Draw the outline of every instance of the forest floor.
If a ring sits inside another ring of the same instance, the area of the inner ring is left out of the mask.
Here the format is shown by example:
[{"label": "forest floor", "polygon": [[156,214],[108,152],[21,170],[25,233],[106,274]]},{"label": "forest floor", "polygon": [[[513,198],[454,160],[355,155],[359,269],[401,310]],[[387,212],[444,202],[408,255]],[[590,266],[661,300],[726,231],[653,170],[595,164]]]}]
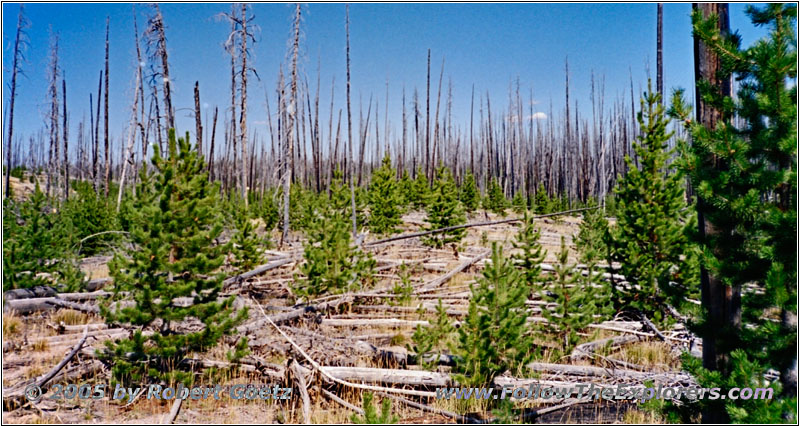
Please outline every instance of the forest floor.
[{"label": "forest floor", "polygon": [[[473,400],[466,403],[431,397],[437,385],[451,385],[448,366],[440,365],[427,373],[408,356],[415,325],[434,318],[436,302],[441,299],[453,321],[462,318],[468,307],[471,285],[480,275],[493,241],[503,244],[506,254],[513,252],[511,242],[519,226],[513,223],[469,228],[460,246],[436,250],[423,245],[417,237],[367,247],[378,263],[374,288],[309,301],[316,310],[298,310],[290,286],[302,261],[302,243],[297,234],[288,248],[265,251],[267,262],[284,261],[282,265],[246,279],[229,281],[224,294],[237,296],[237,306],[249,306],[249,317],[235,335],[213,350],[192,356],[198,384],[281,384],[294,387],[293,397],[288,401],[215,399],[184,400],[174,423],[348,423],[354,411],[335,401],[330,394],[361,408],[361,390],[340,383],[375,384],[388,390],[412,390],[418,396],[401,396],[422,405],[416,408],[394,397],[391,407],[402,423],[459,423],[454,412],[485,421],[491,417],[484,401]],[[103,349],[105,340],[128,336],[131,330],[105,325],[99,315],[79,311],[96,307],[103,290],[90,293],[59,295],[55,298],[81,303],[71,308],[24,310],[4,309],[2,366],[4,395],[3,423],[62,423],[153,424],[163,422],[174,402],[143,399],[132,402],[113,400],[41,400],[36,404],[21,398],[13,400],[10,393],[51,371],[80,341],[86,329],[88,337],[77,355],[48,383],[105,384],[107,396],[112,379],[108,368],[95,358],[96,350]],[[582,344],[625,337],[627,341],[591,347],[595,350],[580,357],[559,356],[554,343],[537,338],[539,351],[536,379],[550,385],[583,383],[641,385],[648,378],[664,384],[686,384],[685,375],[679,372],[678,355],[689,347],[691,337],[680,323],[664,333],[664,340],[637,319],[617,319],[593,325],[582,332]],[[630,403],[567,400],[523,401],[516,406],[529,408],[533,422],[647,423],[661,421]],[[570,249],[570,263],[576,263],[572,241],[580,223],[580,217],[566,216],[538,219],[542,243],[547,252],[545,263],[554,263],[562,235]],[[108,255],[84,259],[80,266],[91,279],[107,276]],[[250,352],[237,366],[230,366],[226,357],[240,335],[248,336]],[[409,298],[401,301],[396,294],[401,264],[406,264],[413,289]],[[415,232],[425,225],[424,213],[405,214],[401,232]],[[296,372],[301,374],[307,386],[310,411],[305,413]],[[498,219],[494,214],[474,213],[468,222]],[[547,307],[540,301],[527,301],[533,316]],[[587,372],[570,370],[582,366],[602,368]],[[259,306],[263,307],[273,324],[267,322]],[[229,278],[243,272],[230,270]],[[367,236],[366,243],[378,239],[374,236]],[[508,381],[524,381],[509,376]],[[297,372],[289,367],[300,364]],[[292,339],[292,344],[277,329]]]}]

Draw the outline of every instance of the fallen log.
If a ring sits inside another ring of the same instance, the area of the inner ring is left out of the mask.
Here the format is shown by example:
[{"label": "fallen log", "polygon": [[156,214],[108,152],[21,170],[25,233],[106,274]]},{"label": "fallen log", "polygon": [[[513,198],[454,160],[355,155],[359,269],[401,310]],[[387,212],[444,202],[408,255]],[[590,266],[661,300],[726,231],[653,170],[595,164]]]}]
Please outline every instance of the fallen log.
[{"label": "fallen log", "polygon": [[300,317],[307,313],[322,311],[335,307],[341,304],[349,302],[353,300],[353,295],[344,295],[334,300],[314,305],[309,305],[290,311],[270,316],[252,321],[237,328],[237,332],[245,334],[252,332],[261,328],[270,322],[277,324],[285,323]]},{"label": "fallen log", "polygon": [[86,328],[81,339],[69,353],[52,369],[46,374],[31,381],[27,381],[16,385],[8,389],[3,390],[3,396],[4,406],[13,406],[13,403],[18,403],[24,396],[28,387],[32,385],[39,388],[43,387],[58,374],[79,351],[84,344],[88,336],[88,328]]},{"label": "fallen log", "polygon": [[[418,237],[466,228],[485,226],[517,222],[522,222],[524,218],[513,218],[507,219],[481,222],[469,224],[464,224],[437,229],[400,235],[365,243],[363,246],[373,246],[400,240]],[[596,209],[599,207],[590,207],[570,210],[559,212],[533,216],[532,219],[537,219],[549,217],[558,216],[590,210]]]},{"label": "fallen log", "polygon": [[223,281],[223,286],[227,286],[241,282],[251,277],[259,275],[265,272],[296,261],[302,258],[300,254],[294,254],[275,260],[263,265],[259,266],[252,270],[229,278]]},{"label": "fallen log", "polygon": [[641,337],[637,335],[626,335],[622,336],[618,336],[608,339],[602,339],[578,345],[572,352],[570,356],[571,360],[576,361],[591,357],[598,349],[608,346],[615,348],[640,341]]},{"label": "fallen log", "polygon": [[364,410],[342,399],[335,394],[326,390],[321,388],[320,390],[323,395],[324,396],[350,410],[355,412],[360,415],[364,416]]},{"label": "fallen log", "polygon": [[451,379],[449,375],[441,373],[417,370],[389,369],[378,368],[321,366],[322,370],[329,375],[335,378],[346,381],[359,381],[367,383],[384,384],[393,384],[413,386],[438,387],[443,387],[451,384]]},{"label": "fallen log", "polygon": [[457,267],[446,274],[423,285],[418,290],[418,292],[423,292],[431,290],[445,283],[457,274],[483,259],[492,252],[489,250],[484,250],[476,256],[465,261],[458,265]]},{"label": "fallen log", "polygon": [[311,424],[311,407],[309,394],[307,389],[308,387],[304,376],[297,361],[292,361],[290,367],[290,371],[292,374],[292,378],[301,397],[302,407],[303,424]]},{"label": "fallen log", "polygon": [[341,327],[350,326],[363,326],[386,327],[405,327],[428,326],[431,324],[427,321],[421,320],[409,320],[392,318],[372,319],[320,319],[320,324],[324,326],[337,326]]}]

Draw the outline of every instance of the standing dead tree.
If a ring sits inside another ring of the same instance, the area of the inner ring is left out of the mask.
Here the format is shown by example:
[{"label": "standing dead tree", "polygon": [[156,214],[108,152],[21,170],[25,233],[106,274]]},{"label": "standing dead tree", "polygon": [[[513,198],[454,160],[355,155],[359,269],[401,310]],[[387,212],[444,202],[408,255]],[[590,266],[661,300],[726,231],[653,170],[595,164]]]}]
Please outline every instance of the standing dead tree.
[{"label": "standing dead tree", "polygon": [[16,79],[18,74],[22,74],[21,65],[21,60],[24,60],[23,49],[26,43],[24,30],[28,24],[23,12],[24,5],[20,4],[14,47],[12,70],[10,101],[8,121],[9,121],[7,142],[6,149],[6,168],[4,192],[4,198],[8,197],[10,186],[10,174],[12,166],[11,161],[13,149],[12,140],[13,142],[13,132],[14,110],[16,94]]},{"label": "standing dead tree", "polygon": [[68,199],[69,187],[69,171],[68,148],[68,124],[66,88],[66,83],[65,79],[62,79],[62,112],[63,148],[63,196],[65,200]]},{"label": "standing dead tree", "polygon": [[48,118],[49,136],[49,147],[48,168],[46,186],[46,194],[51,195],[51,189],[58,189],[58,178],[60,174],[55,172],[60,170],[59,165],[59,136],[59,114],[58,81],[59,70],[58,59],[58,50],[59,38],[57,34],[52,34],[51,37],[49,73],[49,84],[48,93],[50,100],[50,110]]},{"label": "standing dead tree", "polygon": [[165,27],[162,14],[157,4],[153,4],[154,12],[148,21],[147,28],[144,34],[150,56],[150,60],[154,62],[160,60],[160,71],[155,74],[160,75],[163,85],[163,92],[167,129],[174,128],[174,111],[171,96],[171,82],[169,72],[168,54],[166,44]]},{"label": "standing dead tree", "polygon": [[[137,119],[139,98],[139,94],[142,83],[142,66],[140,62],[137,62],[136,67],[135,79],[134,100],[132,107],[131,121],[129,125],[126,150],[122,164],[122,169],[119,186],[116,209],[119,213],[125,183],[126,175],[129,165],[134,167],[133,154],[133,148],[135,141],[135,134],[137,126]],[[135,43],[138,51],[139,40],[138,35],[138,30],[136,27],[136,22],[134,19],[134,29]]]},{"label": "standing dead tree", "polygon": [[283,179],[283,227],[281,241],[281,246],[288,240],[289,224],[290,183],[292,178],[292,167],[286,167],[293,157],[294,135],[293,137],[294,128],[293,123],[296,119],[297,101],[297,70],[299,50],[301,11],[301,4],[297,3],[295,10],[295,15],[293,25],[293,38],[291,62],[291,77],[288,113],[288,121],[286,127],[287,134],[285,143],[284,160],[285,169]]},{"label": "standing dead tree", "polygon": [[104,191],[105,197],[108,197],[111,177],[111,156],[109,150],[109,100],[108,96],[109,92],[109,35],[110,17],[107,17],[106,26],[105,57],[105,82],[104,105],[104,147],[105,159]]},{"label": "standing dead tree", "polygon": [[196,127],[196,144],[198,153],[202,154],[203,130],[201,115],[200,95],[199,88],[199,82],[196,80],[194,88],[195,123]]},{"label": "standing dead tree", "polygon": [[[349,5],[346,5],[346,69],[346,97],[347,109],[349,158],[348,160],[350,180],[351,200],[352,239],[355,241],[357,233],[357,221],[355,195],[355,185],[353,173],[354,169],[353,164],[353,149],[352,126],[351,103],[351,86],[350,63],[350,36],[349,27],[350,23],[349,16]],[[288,220],[288,211],[286,211],[287,218]]]},{"label": "standing dead tree", "polygon": [[241,63],[240,86],[241,101],[240,112],[241,152],[241,192],[246,208],[248,203],[247,192],[247,181],[246,177],[247,169],[247,160],[248,156],[247,151],[248,134],[247,129],[247,74],[252,71],[256,76],[254,68],[248,68],[247,61],[249,54],[247,43],[249,38],[255,44],[255,38],[252,32],[253,26],[248,29],[248,24],[255,18],[251,16],[248,18],[247,3],[242,3],[239,27],[241,30],[239,39],[241,43],[239,53]]}]

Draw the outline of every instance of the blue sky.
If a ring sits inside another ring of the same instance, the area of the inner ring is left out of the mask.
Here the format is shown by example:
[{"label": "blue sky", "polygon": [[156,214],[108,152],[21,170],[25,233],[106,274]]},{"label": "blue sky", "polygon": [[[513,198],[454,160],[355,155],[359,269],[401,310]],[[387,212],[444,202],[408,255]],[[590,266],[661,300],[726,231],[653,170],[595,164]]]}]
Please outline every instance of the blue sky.
[{"label": "blue sky", "polygon": [[[355,127],[361,99],[365,108],[371,94],[379,103],[382,134],[387,78],[389,83],[389,118],[394,136],[399,135],[401,119],[401,91],[404,85],[408,104],[416,87],[424,107],[427,49],[432,49],[432,91],[434,96],[443,57],[445,62],[443,92],[451,80],[453,87],[453,121],[468,127],[471,89],[475,85],[477,118],[478,94],[491,94],[493,114],[507,109],[509,85],[518,78],[525,99],[533,88],[536,111],[547,113],[551,99],[555,115],[559,115],[564,103],[564,60],[569,57],[571,97],[585,114],[589,109],[590,74],[605,79],[606,106],[629,90],[629,69],[637,91],[646,85],[646,66],[655,75],[656,37],[656,4],[399,4],[354,4],[350,6],[351,32],[352,88]],[[14,135],[26,137],[42,128],[47,104],[47,68],[50,31],[60,35],[60,64],[66,78],[71,134],[75,135],[78,122],[89,113],[89,92],[96,93],[99,73],[103,67],[105,18],[111,15],[110,130],[113,139],[124,135],[134,83],[135,59],[132,4],[27,4],[24,11],[30,23],[24,77],[18,80]],[[214,16],[230,10],[230,4],[161,4],[165,22],[179,131],[194,130],[194,122],[186,108],[193,108],[193,82],[199,81],[202,101],[209,116],[218,105],[222,114],[229,105],[230,61],[222,46],[230,26]],[[315,89],[318,63],[321,70],[320,116],[325,141],[332,81],[335,77],[335,113],[345,105],[345,4],[308,4],[303,6],[301,70],[306,74],[313,94]],[[261,80],[251,79],[249,121],[260,135],[266,135],[265,90],[274,112],[277,75],[281,63],[286,64],[293,4],[252,4],[256,24],[260,27],[253,60]],[[665,88],[684,87],[691,91],[693,77],[690,3],[664,5],[664,60]],[[13,42],[19,4],[3,3],[3,107],[7,110]],[[766,31],[752,26],[744,13],[744,4],[730,4],[731,27],[739,31],[746,46]],[[135,6],[140,33],[144,26],[149,7],[140,3]],[[432,116],[436,98],[431,99]],[[223,136],[218,126],[218,141]]]}]

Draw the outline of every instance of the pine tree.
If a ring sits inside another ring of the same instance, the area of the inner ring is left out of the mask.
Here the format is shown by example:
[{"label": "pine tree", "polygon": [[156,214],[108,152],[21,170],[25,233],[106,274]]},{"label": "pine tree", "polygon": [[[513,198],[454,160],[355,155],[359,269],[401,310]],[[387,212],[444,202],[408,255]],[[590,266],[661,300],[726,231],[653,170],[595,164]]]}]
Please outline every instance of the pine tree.
[{"label": "pine tree", "polygon": [[549,213],[549,198],[546,190],[543,183],[539,183],[534,198],[534,211],[538,214],[542,214]]},{"label": "pine tree", "polygon": [[263,242],[256,233],[248,208],[242,204],[240,208],[235,215],[235,232],[232,238],[233,246],[233,252],[235,259],[234,265],[240,270],[247,271],[260,264],[263,258],[263,254],[259,247]]},{"label": "pine tree", "polygon": [[[175,382],[188,380],[192,374],[180,371],[179,363],[189,352],[205,350],[213,346],[247,316],[247,310],[233,311],[233,296],[220,300],[223,274],[217,272],[224,260],[229,247],[214,243],[222,231],[221,213],[218,201],[218,187],[209,183],[203,159],[190,144],[189,135],[176,141],[175,130],[169,129],[167,157],[162,157],[157,145],[152,160],[153,174],[144,174],[132,204],[131,241],[138,248],[128,255],[116,254],[109,265],[114,284],[112,299],[100,310],[108,323],[130,324],[137,329],[132,336],[114,343],[108,341],[108,354],[114,358],[112,371],[117,381],[139,383],[149,378]],[[205,325],[200,332],[179,333],[173,329],[174,325],[191,317]],[[191,297],[190,305],[175,304],[175,298]],[[145,328],[154,328],[151,335],[145,336],[141,331]],[[133,300],[133,305],[120,304],[120,299]]]},{"label": "pine tree", "polygon": [[[729,288],[723,291],[735,295],[747,284],[754,285],[757,291],[745,291],[741,296],[741,320],[732,325],[720,317],[708,314],[701,319],[696,330],[705,340],[710,339],[720,354],[730,356],[718,358],[716,370],[704,369],[698,360],[686,357],[684,366],[697,376],[702,387],[764,387],[763,375],[769,368],[780,372],[780,381],[768,385],[777,392],[773,400],[748,400],[702,401],[701,406],[708,411],[725,411],[733,422],[754,423],[797,422],[797,325],[797,96],[796,5],[770,4],[763,8],[749,7],[745,10],[755,25],[769,27],[768,36],[743,49],[739,35],[722,35],[716,27],[716,15],[705,20],[699,10],[692,15],[695,34],[721,58],[720,79],[735,76],[740,84],[737,98],[721,97],[708,81],[698,84],[703,101],[722,113],[716,129],[708,129],[690,119],[690,110],[679,91],[674,95],[671,113],[686,124],[692,138],[692,145],[686,149],[685,169],[699,200],[697,209],[716,231],[695,237],[702,248],[704,269]],[[704,303],[705,313],[718,313],[718,308]]]},{"label": "pine tree", "polygon": [[595,315],[605,316],[611,313],[611,307],[607,292],[603,288],[597,289],[592,286],[601,284],[601,275],[595,272],[594,264],[590,264],[587,268],[588,272],[585,276],[573,265],[568,263],[568,251],[562,235],[558,262],[554,265],[555,275],[555,280],[550,282],[542,296],[546,302],[555,303],[556,307],[555,311],[544,309],[542,315],[548,321],[547,329],[556,336],[561,344],[561,349],[565,355],[573,349],[579,338],[577,333],[595,320]]},{"label": "pine tree", "polygon": [[439,299],[436,308],[436,317],[430,326],[425,326],[419,325],[412,336],[413,346],[407,346],[409,351],[413,352],[417,358],[417,363],[425,369],[430,369],[436,366],[443,349],[450,347],[450,337],[455,332],[455,328],[450,321],[449,317],[441,299]]},{"label": "pine tree", "polygon": [[83,277],[75,262],[73,251],[75,239],[70,226],[42,192],[37,181],[30,200],[19,203],[10,198],[4,199],[3,218],[3,290],[41,286],[52,286],[63,292],[75,291],[81,286]]},{"label": "pine tree", "polygon": [[640,166],[639,168],[630,157],[626,157],[629,171],[619,182],[614,191],[618,202],[617,224],[613,231],[612,255],[614,260],[621,263],[622,273],[630,283],[638,287],[623,293],[623,306],[640,310],[657,321],[661,319],[665,303],[674,300],[679,286],[697,286],[697,276],[682,277],[681,273],[688,276],[682,256],[691,253],[693,249],[687,237],[685,224],[690,222],[684,198],[684,177],[677,173],[670,173],[669,160],[675,151],[668,148],[668,141],[674,133],[666,130],[669,120],[664,115],[664,109],[657,93],[649,91],[641,101],[642,110],[637,116],[643,135],[632,144]]},{"label": "pine tree", "polygon": [[459,340],[457,349],[458,361],[456,365],[456,379],[462,386],[484,386],[493,382],[495,377],[508,370],[514,371],[532,359],[533,338],[528,335],[526,302],[530,291],[522,276],[509,259],[503,256],[502,249],[494,242],[492,249],[492,256],[476,286],[471,285],[471,297],[467,316],[458,331]]},{"label": "pine tree", "polygon": [[406,198],[414,209],[424,209],[428,204],[432,195],[425,173],[420,166],[416,173],[416,177],[410,192],[406,194]]},{"label": "pine tree", "polygon": [[399,182],[398,187],[399,196],[401,197],[403,208],[409,208],[413,199],[414,185],[415,182],[411,180],[410,176],[407,170],[403,170],[402,176]]},{"label": "pine tree", "polygon": [[[582,221],[579,227],[579,232],[576,237],[575,242],[580,255],[579,259],[582,263],[605,261],[608,259],[608,245],[609,223],[604,214],[602,209],[598,208],[584,211],[582,215]],[[593,197],[588,200],[588,207],[593,207],[597,206],[596,202]]]},{"label": "pine tree", "polygon": [[480,201],[480,196],[474,176],[471,171],[468,171],[464,177],[459,197],[467,212],[473,212],[479,207]]},{"label": "pine tree", "polygon": [[362,406],[365,415],[362,418],[355,414],[352,415],[351,420],[354,424],[380,424],[384,425],[391,424],[395,424],[399,421],[399,417],[393,414],[391,410],[391,401],[388,399],[383,399],[381,405],[381,410],[380,415],[372,404],[373,398],[373,394],[370,392],[364,392]]},{"label": "pine tree", "polygon": [[[78,247],[82,256],[94,255],[115,242],[119,240],[120,235],[116,233],[98,234],[108,231],[118,230],[116,214],[108,200],[95,192],[89,182],[83,182],[75,181],[74,186],[75,195],[64,202],[61,212],[61,217],[67,222],[74,239],[79,240]],[[95,236],[82,242],[79,241],[90,236]]]},{"label": "pine tree", "polygon": [[511,204],[513,211],[518,214],[522,214],[527,208],[527,204],[524,196],[521,192],[517,192],[512,199]]},{"label": "pine tree", "polygon": [[342,182],[341,173],[337,168],[330,186],[331,193],[326,203],[322,203],[308,230],[308,239],[304,246],[305,261],[300,268],[304,278],[296,280],[295,293],[303,297],[313,297],[327,292],[338,293],[357,288],[371,281],[375,261],[371,256],[354,245],[351,239],[350,204],[350,191]]},{"label": "pine tree", "polygon": [[517,267],[522,273],[526,284],[532,291],[540,285],[541,279],[541,264],[544,260],[546,256],[546,252],[542,247],[539,241],[540,237],[540,232],[532,215],[527,210],[524,214],[521,226],[514,240],[513,245],[519,252],[513,256]]},{"label": "pine tree", "polygon": [[402,205],[402,200],[398,191],[398,184],[395,178],[396,173],[394,169],[391,165],[391,160],[388,154],[383,159],[381,167],[374,171],[370,185],[368,194],[369,198],[369,208],[370,214],[368,220],[368,224],[371,231],[380,234],[391,234],[397,231],[397,225],[401,225]]},{"label": "pine tree", "polygon": [[484,200],[484,208],[504,217],[506,214],[505,210],[508,206],[508,202],[499,183],[496,178],[492,178],[489,184],[486,196]]},{"label": "pine tree", "polygon": [[[427,219],[429,223],[428,230],[431,230],[464,224],[466,221],[466,217],[457,196],[456,186],[453,178],[448,168],[441,165],[437,172],[437,176],[431,196],[431,201],[428,206],[427,211]],[[460,242],[465,234],[465,229],[458,229],[435,234],[422,240],[425,244],[439,248],[443,247],[445,244],[453,242]]]}]

